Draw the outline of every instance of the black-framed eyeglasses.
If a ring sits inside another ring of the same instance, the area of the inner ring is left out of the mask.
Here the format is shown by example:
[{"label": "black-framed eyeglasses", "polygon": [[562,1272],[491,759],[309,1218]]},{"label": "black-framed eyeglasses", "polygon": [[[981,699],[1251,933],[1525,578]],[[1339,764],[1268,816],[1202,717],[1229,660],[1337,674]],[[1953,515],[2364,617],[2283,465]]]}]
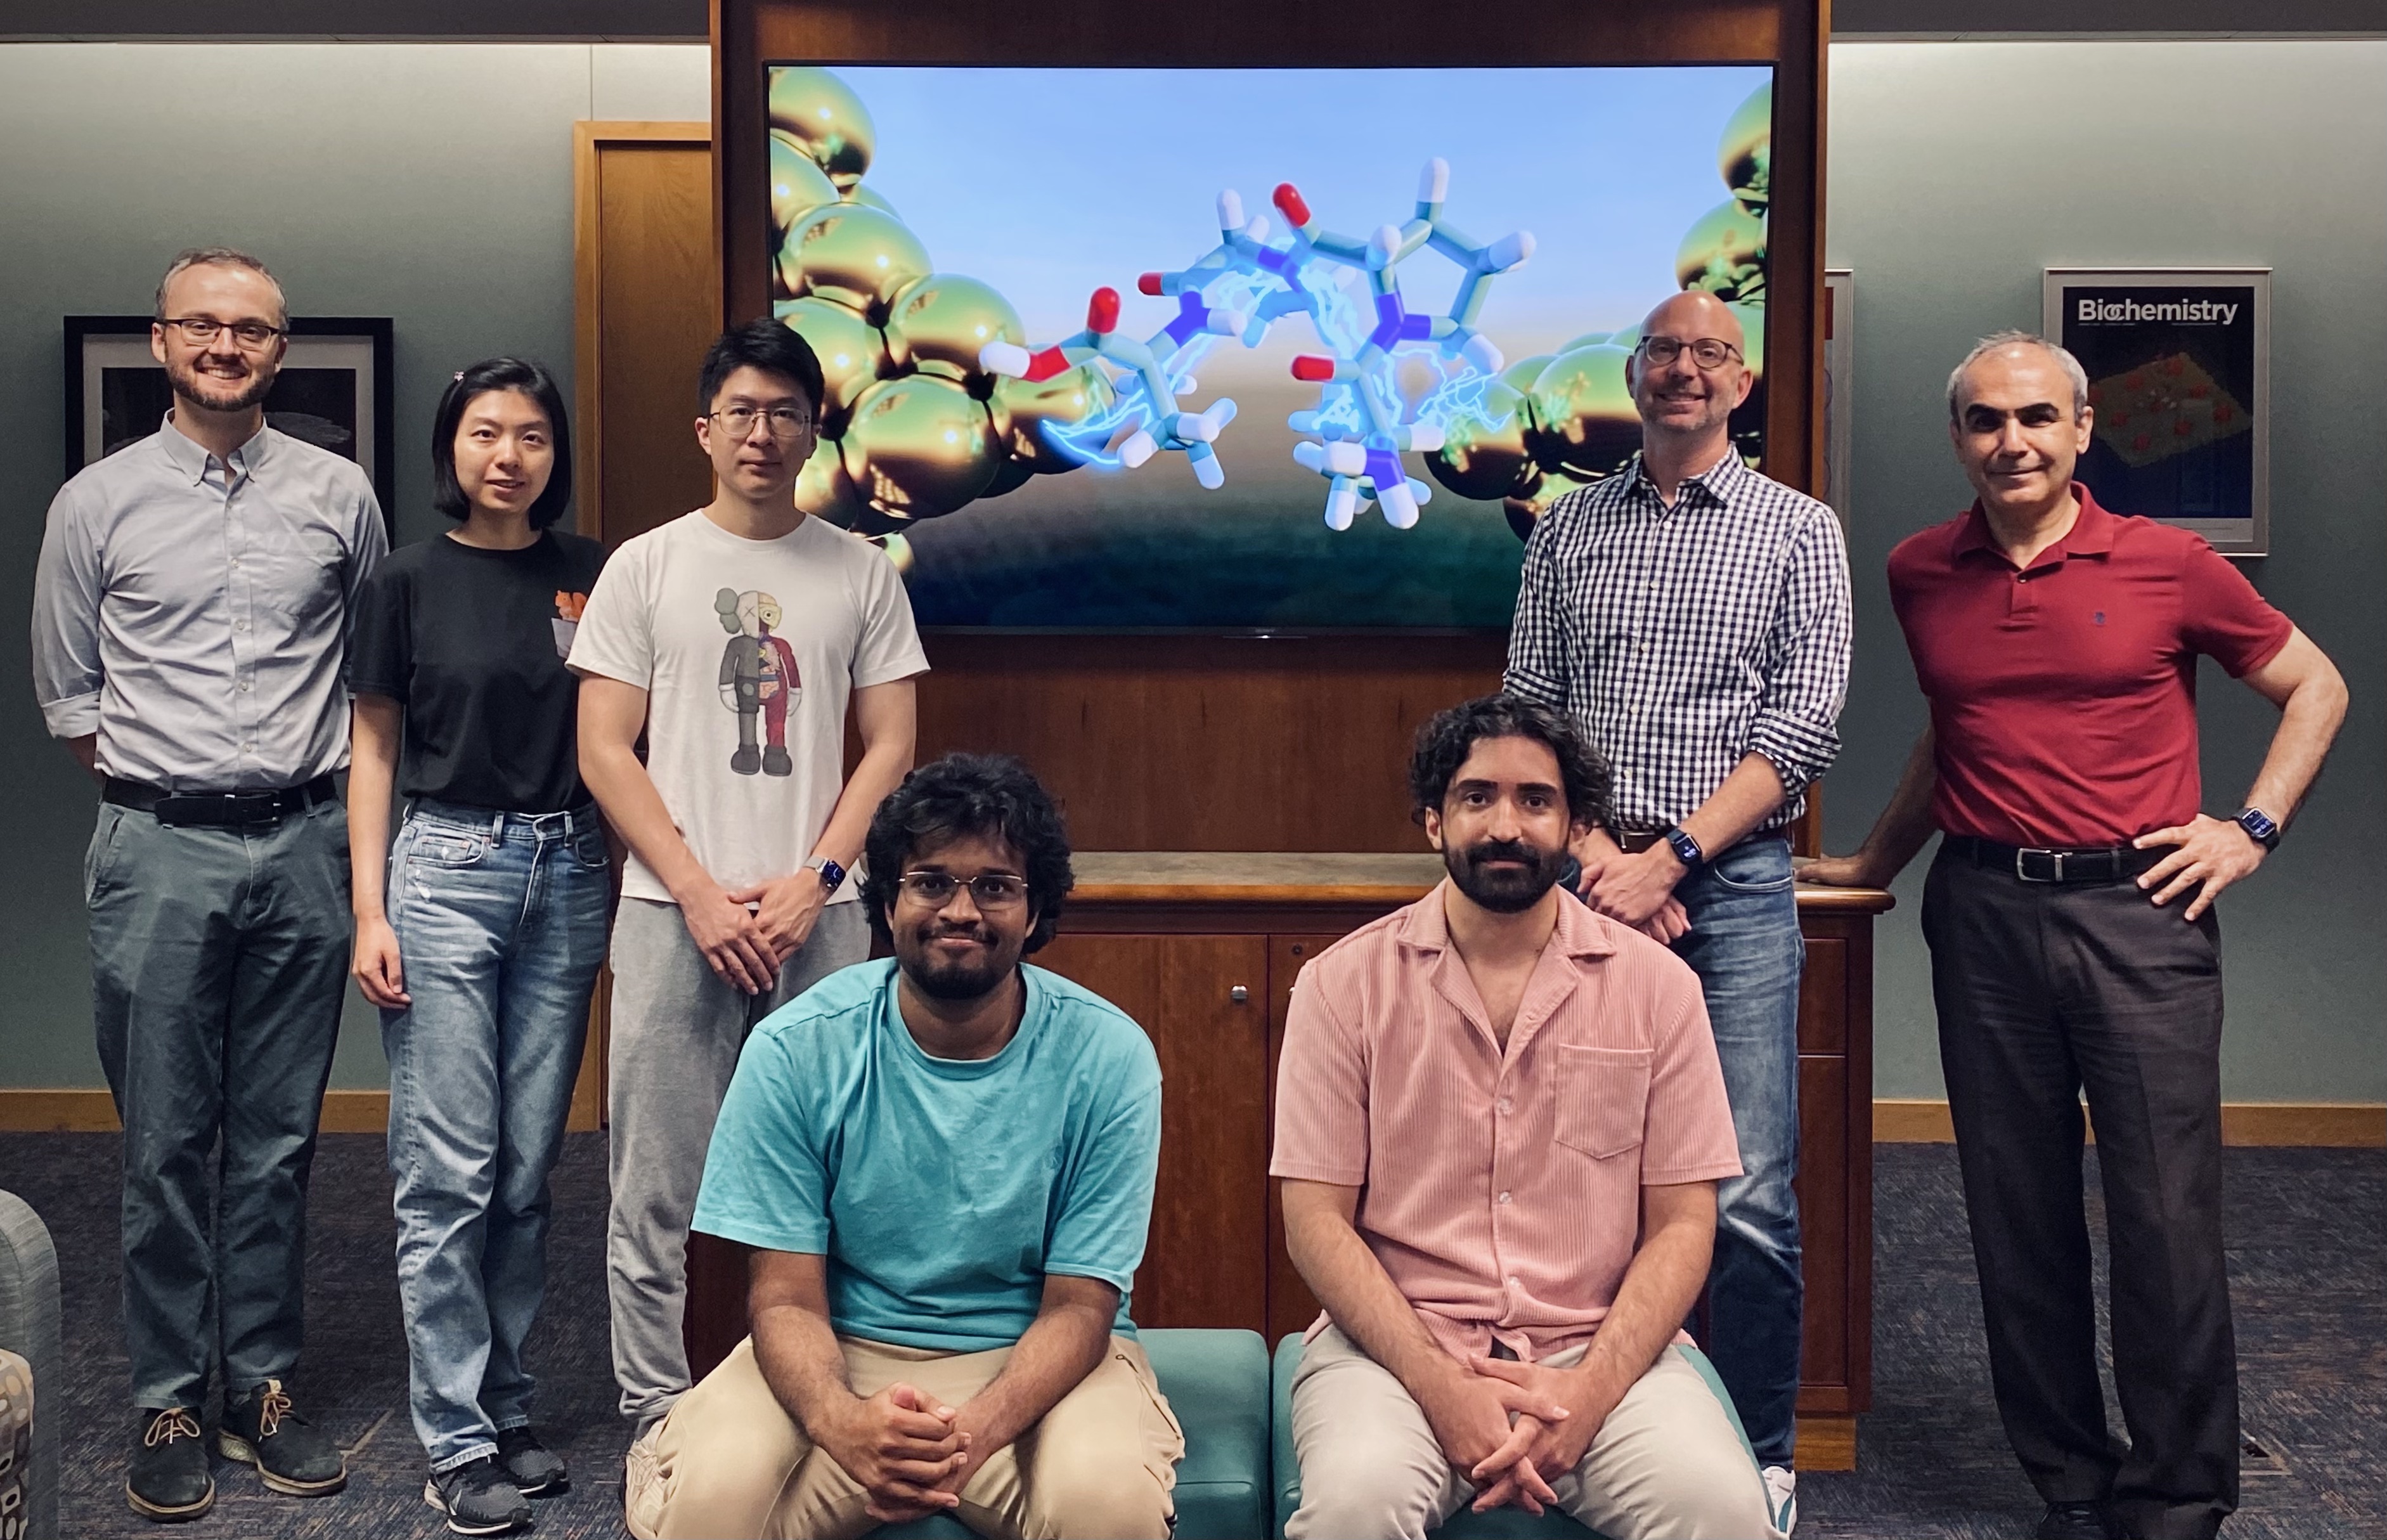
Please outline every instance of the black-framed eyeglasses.
[{"label": "black-framed eyeglasses", "polygon": [[777,438],[793,438],[811,428],[812,419],[809,413],[793,408],[778,407],[764,409],[737,406],[706,414],[719,423],[725,431],[740,439],[751,433],[758,418],[766,421],[771,434]]},{"label": "black-framed eyeglasses", "polygon": [[238,346],[248,350],[262,350],[275,338],[289,335],[287,329],[252,321],[226,323],[210,317],[184,317],[181,318],[160,318],[158,323],[178,328],[189,343],[203,347],[210,344],[224,331],[229,330]]},{"label": "black-framed eyeglasses", "polygon": [[939,910],[947,905],[961,888],[966,886],[977,907],[983,911],[1004,910],[1025,903],[1027,887],[1023,877],[1009,874],[985,873],[966,882],[946,872],[916,870],[904,873],[898,881],[903,891],[916,901]]},{"label": "black-framed eyeglasses", "polygon": [[1636,348],[1650,363],[1662,367],[1673,364],[1687,348],[1697,367],[1705,371],[1722,368],[1728,360],[1741,360],[1744,356],[1738,347],[1717,338],[1702,338],[1687,343],[1674,337],[1655,336],[1641,338]]}]

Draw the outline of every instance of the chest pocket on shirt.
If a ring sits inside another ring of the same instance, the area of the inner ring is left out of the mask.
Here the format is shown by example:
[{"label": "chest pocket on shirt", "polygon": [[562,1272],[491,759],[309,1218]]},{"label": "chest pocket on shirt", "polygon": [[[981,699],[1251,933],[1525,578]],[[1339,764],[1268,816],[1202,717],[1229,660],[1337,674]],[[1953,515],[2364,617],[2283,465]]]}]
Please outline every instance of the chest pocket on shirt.
[{"label": "chest pocket on shirt", "polygon": [[317,622],[335,609],[342,593],[342,574],[345,549],[333,531],[319,526],[274,527],[269,524],[253,549],[258,570],[253,578],[258,605],[285,615],[300,626]]},{"label": "chest pocket on shirt", "polygon": [[1558,1142],[1602,1160],[1638,1147],[1643,1142],[1652,1053],[1647,1049],[1612,1049],[1563,1045],[1559,1048],[1558,1103],[1555,1134]]}]

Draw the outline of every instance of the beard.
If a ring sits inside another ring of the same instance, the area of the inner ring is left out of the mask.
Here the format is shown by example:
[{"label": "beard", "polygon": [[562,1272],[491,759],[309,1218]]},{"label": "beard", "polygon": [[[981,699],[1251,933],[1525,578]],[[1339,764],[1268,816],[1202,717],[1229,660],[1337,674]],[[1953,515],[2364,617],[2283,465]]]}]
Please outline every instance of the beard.
[{"label": "beard", "polygon": [[[1445,851],[1446,868],[1459,890],[1483,909],[1500,914],[1516,914],[1533,907],[1555,885],[1563,865],[1564,851],[1545,851],[1518,840],[1486,840],[1463,850]],[[1516,868],[1493,868],[1489,862],[1520,862]]]},{"label": "beard", "polygon": [[[980,926],[946,927],[933,922],[916,928],[909,944],[897,947],[899,966],[914,987],[924,996],[945,1002],[964,1002],[980,999],[1000,986],[1018,964],[1018,951],[1004,947],[998,937]],[[949,937],[967,937],[982,943],[982,950],[972,959],[951,959],[939,956],[933,950],[934,942]]]},{"label": "beard", "polygon": [[220,412],[238,412],[260,402],[271,392],[277,372],[248,363],[248,375],[237,380],[202,373],[190,362],[169,362],[165,368],[174,393],[208,410]]}]

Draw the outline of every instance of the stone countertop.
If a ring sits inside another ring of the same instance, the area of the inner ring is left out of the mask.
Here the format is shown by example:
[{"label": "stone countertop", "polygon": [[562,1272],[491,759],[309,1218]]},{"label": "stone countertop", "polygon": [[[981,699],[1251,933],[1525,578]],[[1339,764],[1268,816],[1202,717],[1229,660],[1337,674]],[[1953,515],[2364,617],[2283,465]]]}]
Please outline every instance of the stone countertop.
[{"label": "stone countertop", "polygon": [[[1440,857],[1433,852],[1078,852],[1072,859],[1077,880],[1073,902],[1100,903],[1271,902],[1286,903],[1410,902],[1431,889],[1445,874]],[[1800,908],[1879,913],[1891,906],[1890,895],[1879,890],[1801,888],[1798,892]]]}]

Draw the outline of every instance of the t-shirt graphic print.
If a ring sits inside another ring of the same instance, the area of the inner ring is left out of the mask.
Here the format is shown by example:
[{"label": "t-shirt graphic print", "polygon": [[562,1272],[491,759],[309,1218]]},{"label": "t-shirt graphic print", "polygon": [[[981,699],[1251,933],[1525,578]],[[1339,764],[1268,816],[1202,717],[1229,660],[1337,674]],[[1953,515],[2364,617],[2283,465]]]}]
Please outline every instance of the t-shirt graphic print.
[{"label": "t-shirt graphic print", "polygon": [[[739,716],[739,746],[728,763],[737,775],[791,776],[794,764],[786,746],[788,715],[801,703],[801,675],[793,650],[786,639],[775,633],[783,623],[783,612],[774,596],[755,589],[743,593],[725,587],[715,594],[714,611],[730,637],[722,655],[719,681],[723,703]],[[757,720],[762,726],[764,746],[758,749]]]}]

